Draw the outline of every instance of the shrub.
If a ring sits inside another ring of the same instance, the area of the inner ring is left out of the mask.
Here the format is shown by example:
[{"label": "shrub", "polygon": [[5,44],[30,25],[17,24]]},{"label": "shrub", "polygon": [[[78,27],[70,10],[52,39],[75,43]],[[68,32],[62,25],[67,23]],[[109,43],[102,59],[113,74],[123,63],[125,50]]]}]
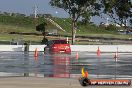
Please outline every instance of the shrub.
[{"label": "shrub", "polygon": [[43,38],[42,42],[40,43],[45,44],[47,44],[48,43],[48,39],[47,38]]}]

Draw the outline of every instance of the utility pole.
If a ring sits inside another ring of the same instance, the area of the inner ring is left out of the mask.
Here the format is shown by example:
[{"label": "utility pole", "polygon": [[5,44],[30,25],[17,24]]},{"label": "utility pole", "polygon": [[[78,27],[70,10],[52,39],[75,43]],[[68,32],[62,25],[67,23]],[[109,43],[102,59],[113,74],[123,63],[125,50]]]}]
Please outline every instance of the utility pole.
[{"label": "utility pole", "polygon": [[37,18],[37,11],[38,7],[36,5],[33,7],[34,13],[34,18]]},{"label": "utility pole", "polygon": [[34,18],[34,22],[35,28],[38,24],[38,19],[37,15],[38,7],[37,5],[34,5],[33,10]]}]

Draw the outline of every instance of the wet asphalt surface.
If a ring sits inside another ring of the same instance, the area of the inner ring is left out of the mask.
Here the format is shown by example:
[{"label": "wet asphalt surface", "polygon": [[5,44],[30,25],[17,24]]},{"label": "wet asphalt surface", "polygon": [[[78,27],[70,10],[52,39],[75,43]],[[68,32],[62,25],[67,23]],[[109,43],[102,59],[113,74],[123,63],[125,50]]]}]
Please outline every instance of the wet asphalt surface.
[{"label": "wet asphalt surface", "polygon": [[34,52],[25,53],[23,52],[1,52],[0,55],[0,75],[1,77],[6,76],[34,76],[32,74],[38,75],[37,74],[41,75],[41,77],[55,77],[72,78],[76,77],[81,76],[81,68],[83,67],[88,71],[90,79],[91,78],[95,78],[114,79],[132,79],[132,54],[130,53],[119,53],[118,55],[119,57],[117,61],[115,61],[114,56],[116,54],[112,53],[101,53],[101,55],[99,58],[96,53],[82,52],[78,52],[78,55],[76,52],[72,52],[70,56],[70,54],[44,54],[43,52],[39,52],[38,58],[37,56],[35,59],[34,54]]}]

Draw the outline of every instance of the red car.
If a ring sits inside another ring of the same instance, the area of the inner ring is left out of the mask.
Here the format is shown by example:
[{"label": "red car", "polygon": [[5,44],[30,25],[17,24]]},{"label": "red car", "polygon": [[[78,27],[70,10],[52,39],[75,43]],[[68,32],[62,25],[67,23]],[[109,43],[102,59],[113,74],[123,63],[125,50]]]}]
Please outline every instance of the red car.
[{"label": "red car", "polygon": [[44,49],[46,52],[48,49],[49,52],[54,53],[62,53],[60,52],[65,53],[66,53],[70,54],[71,52],[70,44],[65,40],[53,40],[49,41],[47,45]]}]

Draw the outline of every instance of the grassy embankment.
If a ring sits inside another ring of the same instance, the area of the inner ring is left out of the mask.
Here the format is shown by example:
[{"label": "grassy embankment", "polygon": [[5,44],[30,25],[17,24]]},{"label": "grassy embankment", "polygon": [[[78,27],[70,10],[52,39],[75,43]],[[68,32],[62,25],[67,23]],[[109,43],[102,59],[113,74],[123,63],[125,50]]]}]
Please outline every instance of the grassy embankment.
[{"label": "grassy embankment", "polygon": [[[12,34],[10,34],[11,32],[24,33],[34,33],[41,34],[41,33],[36,31],[35,28],[35,24],[34,19],[33,19],[29,17],[16,17],[0,15],[0,32],[1,30],[0,36],[0,40],[3,41],[11,41],[12,39],[19,40],[21,39],[25,41],[40,42],[43,38],[43,36],[31,35]],[[126,39],[131,38],[132,38],[132,36],[130,35],[123,35],[117,34],[115,30],[114,31],[112,30],[106,30],[103,28],[97,27],[99,26],[91,25],[83,25],[79,24],[79,29],[77,31],[77,36],[82,36],[97,37],[114,38]],[[65,31],[66,29],[66,32],[58,31],[59,34],[67,36],[71,36],[71,23],[70,19],[60,18],[52,18],[55,22],[59,24]],[[46,30],[55,29],[57,28],[54,26],[49,22],[47,22],[47,25]],[[48,39],[57,38],[65,38],[62,36],[56,37],[52,37],[51,36],[47,37]],[[44,20],[45,19],[41,18],[37,21],[38,24],[43,22]],[[80,38],[77,38],[77,40],[80,40]]]}]

